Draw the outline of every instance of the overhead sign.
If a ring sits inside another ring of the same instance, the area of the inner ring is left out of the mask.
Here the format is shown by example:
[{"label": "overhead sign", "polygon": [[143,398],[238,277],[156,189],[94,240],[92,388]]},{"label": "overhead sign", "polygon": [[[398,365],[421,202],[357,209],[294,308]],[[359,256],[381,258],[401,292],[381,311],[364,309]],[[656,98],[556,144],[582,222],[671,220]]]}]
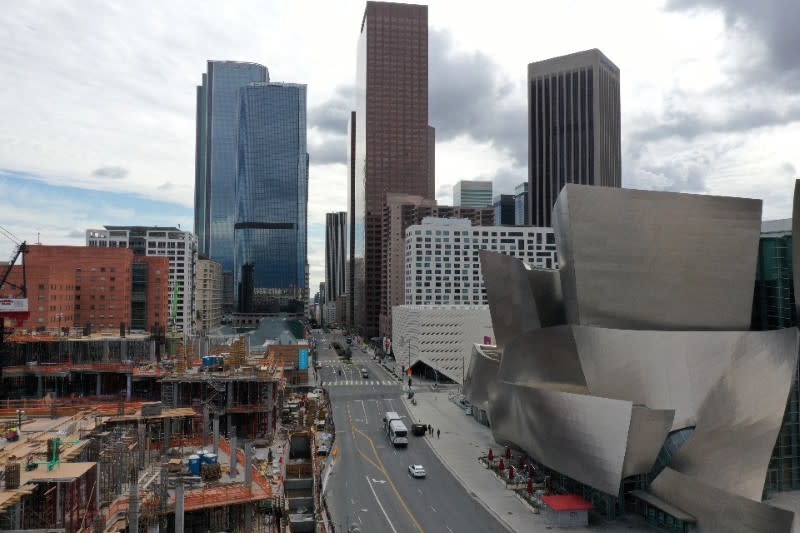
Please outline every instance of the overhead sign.
[{"label": "overhead sign", "polygon": [[28,299],[0,299],[0,312],[28,312]]}]

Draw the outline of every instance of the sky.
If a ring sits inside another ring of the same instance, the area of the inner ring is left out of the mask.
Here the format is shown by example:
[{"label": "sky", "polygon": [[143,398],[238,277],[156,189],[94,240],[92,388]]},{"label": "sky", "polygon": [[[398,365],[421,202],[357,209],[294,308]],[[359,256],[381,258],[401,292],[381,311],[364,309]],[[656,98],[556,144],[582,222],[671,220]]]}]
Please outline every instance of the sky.
[{"label": "sky", "polygon": [[[0,13],[0,118],[0,224],[19,238],[45,244],[85,244],[84,230],[108,224],[175,225],[192,229],[195,134],[195,92],[208,59],[252,61],[268,66],[271,80],[308,84],[309,198],[309,258],[312,295],[324,277],[324,214],[345,209],[346,114],[353,106],[357,38],[365,2],[344,0],[275,0],[210,2],[6,0]],[[437,129],[436,160],[437,200],[450,204],[453,184],[462,179],[492,179],[495,193],[508,193],[527,178],[527,133],[526,66],[531,62],[592,48],[600,48],[621,70],[623,187],[761,198],[764,219],[790,217],[793,182],[800,164],[796,141],[800,132],[800,51],[800,3],[795,0],[533,1],[430,0],[429,5],[429,123]],[[0,261],[13,253],[13,241],[0,236]]]}]

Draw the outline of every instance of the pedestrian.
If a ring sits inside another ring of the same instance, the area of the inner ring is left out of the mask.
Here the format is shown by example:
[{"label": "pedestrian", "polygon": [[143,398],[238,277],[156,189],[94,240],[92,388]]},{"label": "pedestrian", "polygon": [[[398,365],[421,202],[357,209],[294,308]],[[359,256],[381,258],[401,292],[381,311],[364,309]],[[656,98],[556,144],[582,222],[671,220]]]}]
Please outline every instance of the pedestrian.
[{"label": "pedestrian", "polygon": [[432,433],[433,430],[431,425],[429,424],[428,423],[427,428],[428,432],[431,433]]},{"label": "pedestrian", "polygon": [[440,438],[440,429],[437,429],[436,434],[437,432],[437,439]]}]

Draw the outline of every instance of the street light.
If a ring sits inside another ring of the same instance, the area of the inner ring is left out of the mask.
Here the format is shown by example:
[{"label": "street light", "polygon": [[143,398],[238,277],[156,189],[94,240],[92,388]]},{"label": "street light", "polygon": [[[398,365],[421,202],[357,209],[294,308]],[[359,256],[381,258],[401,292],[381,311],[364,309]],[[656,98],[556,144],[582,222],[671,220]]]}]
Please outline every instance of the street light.
[{"label": "street light", "polygon": [[17,409],[16,411],[18,416],[18,433],[20,433],[21,435],[22,419],[25,414],[25,411],[21,409]]}]

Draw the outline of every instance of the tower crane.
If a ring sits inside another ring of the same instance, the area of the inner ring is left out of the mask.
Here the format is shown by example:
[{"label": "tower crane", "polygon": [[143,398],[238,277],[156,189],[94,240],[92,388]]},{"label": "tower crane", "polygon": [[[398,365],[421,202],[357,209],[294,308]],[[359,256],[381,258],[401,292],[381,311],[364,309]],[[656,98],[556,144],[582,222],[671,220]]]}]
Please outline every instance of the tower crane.
[{"label": "tower crane", "polygon": [[[18,240],[11,232],[0,226],[0,234],[4,235],[16,245],[13,256],[5,267],[0,266],[0,346],[2,346],[6,327],[6,320],[14,320],[16,327],[21,327],[24,321],[29,318],[29,307],[27,295],[27,285],[25,263],[25,254],[29,251],[26,242]],[[15,263],[21,257],[22,280],[21,284],[9,282],[9,278]]]}]

